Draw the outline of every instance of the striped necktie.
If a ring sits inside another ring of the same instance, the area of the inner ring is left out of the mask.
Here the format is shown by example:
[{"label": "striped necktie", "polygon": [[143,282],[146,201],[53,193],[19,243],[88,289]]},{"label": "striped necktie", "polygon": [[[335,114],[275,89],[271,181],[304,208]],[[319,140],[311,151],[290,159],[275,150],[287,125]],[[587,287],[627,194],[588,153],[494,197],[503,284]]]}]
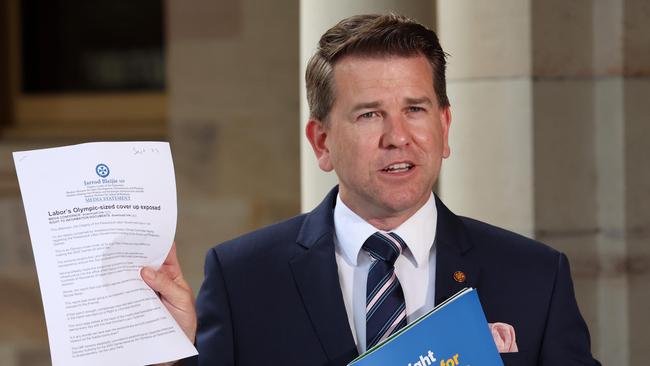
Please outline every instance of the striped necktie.
[{"label": "striped necktie", "polygon": [[366,251],[375,259],[371,265],[368,275],[367,283],[366,314],[366,351],[375,345],[406,325],[406,312],[403,291],[394,271],[394,263],[406,246],[404,242],[397,234],[376,232],[367,239],[362,248]]}]

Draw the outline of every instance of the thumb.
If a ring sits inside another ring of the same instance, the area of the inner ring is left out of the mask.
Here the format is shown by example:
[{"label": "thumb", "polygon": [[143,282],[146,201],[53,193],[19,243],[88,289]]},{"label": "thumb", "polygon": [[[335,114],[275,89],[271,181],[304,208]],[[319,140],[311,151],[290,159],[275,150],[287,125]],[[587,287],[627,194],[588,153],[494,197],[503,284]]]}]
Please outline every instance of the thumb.
[{"label": "thumb", "polygon": [[141,278],[143,279],[145,283],[155,291],[159,292],[161,287],[160,281],[162,282],[160,278],[158,273],[152,268],[148,267],[143,267],[140,271]]},{"label": "thumb", "polygon": [[197,322],[192,291],[187,285],[181,277],[176,277],[176,281],[168,274],[164,270],[156,271],[152,268],[148,267],[141,268],[141,276],[145,283],[158,294],[162,302],[191,341],[193,342],[195,338],[196,328]]},{"label": "thumb", "polygon": [[168,275],[161,271],[156,271],[152,268],[148,267],[143,267],[141,270],[141,277],[153,290],[161,294],[162,297],[167,299],[173,303],[176,300],[182,300],[180,299],[174,299],[180,295],[178,294],[183,292],[179,287]]}]

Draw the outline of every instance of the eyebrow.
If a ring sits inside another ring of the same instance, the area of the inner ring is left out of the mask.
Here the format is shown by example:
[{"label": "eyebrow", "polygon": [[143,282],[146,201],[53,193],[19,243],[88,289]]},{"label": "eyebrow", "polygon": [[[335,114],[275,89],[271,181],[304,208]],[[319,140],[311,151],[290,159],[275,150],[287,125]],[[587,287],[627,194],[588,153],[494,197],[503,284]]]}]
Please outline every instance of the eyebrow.
[{"label": "eyebrow", "polygon": [[381,106],[381,102],[377,101],[372,101],[374,102],[364,102],[354,105],[354,106],[351,111],[352,112],[354,113],[360,110],[367,109],[373,109],[377,108]]},{"label": "eyebrow", "polygon": [[[371,102],[362,102],[355,105],[353,107],[351,110],[352,113],[355,113],[360,110],[367,109],[374,109],[378,108],[383,104],[379,101],[373,101]],[[405,104],[412,105],[426,104],[427,105],[432,106],[433,104],[430,98],[423,96],[424,97],[412,98],[408,97],[404,99]]]},{"label": "eyebrow", "polygon": [[423,96],[425,97],[415,98],[405,98],[405,102],[410,105],[413,104],[417,105],[420,104],[426,104],[430,106],[434,105],[433,104],[429,97]]}]

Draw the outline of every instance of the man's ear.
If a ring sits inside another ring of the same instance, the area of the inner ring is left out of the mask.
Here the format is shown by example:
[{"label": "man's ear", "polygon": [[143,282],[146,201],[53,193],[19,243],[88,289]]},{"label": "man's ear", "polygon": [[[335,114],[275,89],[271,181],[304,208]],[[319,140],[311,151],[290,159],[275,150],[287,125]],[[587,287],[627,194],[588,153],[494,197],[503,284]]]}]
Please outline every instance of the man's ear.
[{"label": "man's ear", "polygon": [[332,171],[333,167],[331,162],[330,153],[326,143],[328,135],[328,128],[322,121],[315,119],[310,119],[308,122],[305,130],[306,136],[310,143],[318,161],[319,167],[322,171],[328,172]]},{"label": "man's ear", "polygon": [[449,143],[449,132],[451,124],[451,110],[449,106],[440,109],[440,118],[442,131],[443,147],[443,153],[442,158],[448,158],[451,154]]}]

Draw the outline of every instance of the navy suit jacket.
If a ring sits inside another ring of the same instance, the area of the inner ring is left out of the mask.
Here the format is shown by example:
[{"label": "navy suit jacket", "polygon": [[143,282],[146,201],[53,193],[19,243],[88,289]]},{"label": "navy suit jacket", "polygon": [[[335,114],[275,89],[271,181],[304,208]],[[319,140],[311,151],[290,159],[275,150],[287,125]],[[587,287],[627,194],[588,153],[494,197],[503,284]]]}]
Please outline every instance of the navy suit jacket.
[{"label": "navy suit jacket", "polygon": [[[311,212],[253,232],[215,247],[208,252],[205,267],[205,279],[197,298],[198,328],[196,341],[200,356],[190,360],[188,364],[254,366],[264,365],[301,366],[344,366],[358,355],[342,297],[335,258],[333,212],[337,191],[335,187],[318,207]],[[576,302],[567,259],[565,255],[530,239],[471,219],[456,216],[436,198],[438,221],[435,242],[437,253],[435,293],[438,304],[464,287],[476,287],[488,322],[504,322],[514,326],[519,352],[501,355],[506,365],[598,365],[591,355],[589,334]],[[457,270],[466,273],[466,283],[457,283],[452,276]]]}]

